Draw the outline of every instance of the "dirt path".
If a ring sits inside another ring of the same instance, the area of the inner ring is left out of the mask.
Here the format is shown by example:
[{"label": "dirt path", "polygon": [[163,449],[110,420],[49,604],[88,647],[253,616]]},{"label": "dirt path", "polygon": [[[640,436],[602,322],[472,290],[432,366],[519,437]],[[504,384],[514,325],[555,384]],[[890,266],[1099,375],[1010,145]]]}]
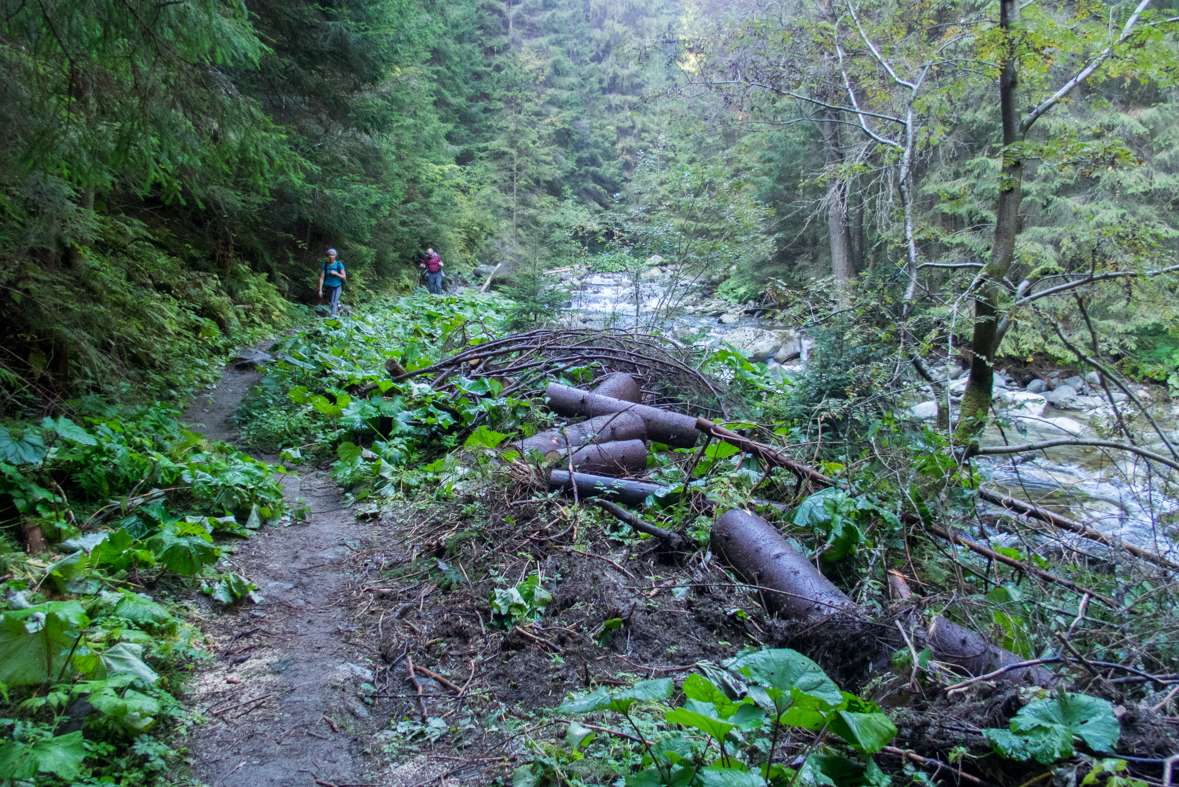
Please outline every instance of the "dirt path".
[{"label": "dirt path", "polygon": [[[228,609],[201,597],[193,601],[199,624],[214,646],[216,662],[200,670],[193,680],[187,704],[208,721],[195,728],[190,744],[196,778],[213,787],[316,784],[316,780],[339,785],[365,783],[366,761],[362,743],[378,724],[358,697],[361,684],[374,680],[366,663],[377,642],[353,626],[352,590],[371,567],[357,562],[372,556],[357,549],[373,540],[375,526],[359,523],[351,510],[341,507],[339,490],[326,472],[311,471],[284,477],[287,501],[306,500],[311,514],[304,522],[286,527],[268,526],[250,540],[226,546],[226,560],[258,586],[265,601]],[[226,369],[220,386],[185,412],[185,420],[212,439],[233,441],[238,436],[229,419],[249,387],[260,378],[260,372]]]}]

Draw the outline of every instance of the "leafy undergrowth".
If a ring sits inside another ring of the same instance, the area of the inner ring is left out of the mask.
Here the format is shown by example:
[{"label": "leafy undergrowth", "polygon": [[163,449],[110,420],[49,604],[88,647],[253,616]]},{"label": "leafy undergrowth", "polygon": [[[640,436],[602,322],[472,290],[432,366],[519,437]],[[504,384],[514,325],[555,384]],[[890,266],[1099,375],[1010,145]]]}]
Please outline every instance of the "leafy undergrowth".
[{"label": "leafy undergrowth", "polygon": [[[450,750],[482,762],[504,750],[486,746],[488,735],[531,741],[525,768],[481,767],[481,776],[530,783],[735,784],[882,785],[890,780],[923,781],[952,764],[1000,784],[1020,784],[1050,765],[1093,780],[1125,783],[1127,763],[1148,774],[1177,743],[1169,720],[1176,663],[1174,588],[1156,568],[1102,547],[1044,536],[974,508],[975,470],[957,465],[940,435],[897,416],[880,393],[872,358],[820,358],[794,386],[777,382],[761,367],[723,350],[702,361],[761,423],[729,424],[781,446],[811,446],[811,461],[841,482],[840,489],[808,489],[725,443],[678,451],[655,445],[645,476],[664,490],[647,501],[642,518],[688,536],[689,553],[670,555],[622,525],[547,491],[540,461],[496,449],[514,433],[530,434],[550,419],[511,379],[456,376],[436,386],[411,376],[444,355],[498,336],[505,308],[491,296],[391,300],[369,315],[328,321],[281,344],[277,363],[251,398],[242,422],[246,434],[292,461],[329,459],[363,518],[397,519],[401,530],[385,579],[399,587],[372,608],[386,663],[368,698],[390,715],[389,748],[396,754]],[[749,504],[754,496],[785,505],[763,512],[876,622],[835,636],[767,618],[753,594],[707,552],[712,512]],[[968,626],[1025,659],[1044,658],[1072,685],[1067,692],[980,684],[956,699],[945,688],[963,679],[910,641],[938,613]],[[757,692],[734,660],[755,649],[804,651],[849,694],[830,695],[821,707],[798,686],[765,685],[820,716],[803,725]],[[568,717],[556,708],[569,693],[674,675],[686,701],[649,697],[628,708],[630,732]],[[956,551],[900,514],[939,526],[967,528],[1005,557],[1077,582],[1085,592],[1046,582],[966,550]],[[408,658],[470,688],[456,707],[441,691],[418,702],[394,668]],[[894,603],[887,592],[890,573],[905,569],[918,597]],[[682,739],[687,720],[711,719],[669,753],[649,744]],[[876,737],[857,739],[842,714],[863,715]],[[598,733],[596,739],[552,737],[553,725],[575,731],[572,721]],[[726,694],[705,708],[701,685],[694,670]],[[883,718],[900,728],[895,749],[884,749]],[[594,369],[567,369],[568,382],[589,382]],[[443,777],[475,778],[459,765]],[[1133,708],[1118,722],[1112,704]]]},{"label": "leafy undergrowth", "polygon": [[[246,578],[217,573],[218,537],[248,537],[252,531],[285,515],[281,488],[266,465],[224,444],[212,444],[177,425],[178,411],[165,406],[122,408],[93,398],[71,403],[69,416],[0,427],[0,561],[5,593],[0,612],[0,727],[7,742],[0,744],[0,778],[4,783],[69,784],[148,784],[179,761],[168,740],[191,721],[174,696],[192,666],[204,657],[199,647],[199,632],[185,624],[185,614],[160,600],[176,583],[198,584],[221,601],[232,602],[253,590]],[[18,538],[33,546],[45,541],[47,551],[30,555],[15,545]]]}]

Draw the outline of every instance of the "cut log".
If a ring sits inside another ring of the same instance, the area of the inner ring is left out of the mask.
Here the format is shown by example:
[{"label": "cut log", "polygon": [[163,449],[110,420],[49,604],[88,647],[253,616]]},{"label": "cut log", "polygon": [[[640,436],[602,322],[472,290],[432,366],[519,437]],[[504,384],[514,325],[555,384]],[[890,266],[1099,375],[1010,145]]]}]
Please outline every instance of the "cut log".
[{"label": "cut log", "polygon": [[696,428],[696,419],[685,415],[600,395],[555,383],[547,387],[546,398],[551,409],[564,417],[592,417],[626,411],[635,413],[644,421],[649,439],[675,447],[693,447],[699,438],[699,433]]},{"label": "cut log", "polygon": [[510,443],[507,447],[521,451],[526,457],[529,451],[538,451],[548,457],[554,452],[563,457],[569,449],[575,450],[587,445],[619,441],[642,440],[646,439],[646,425],[638,415],[625,411],[594,418],[566,427],[563,435],[560,430],[550,430],[536,434],[532,437]]},{"label": "cut log", "polygon": [[[605,496],[633,506],[642,505],[648,496],[654,495],[660,492],[678,494],[668,487],[649,483],[629,480],[625,481],[614,478],[584,473],[575,473],[578,497],[582,499],[598,496]],[[568,471],[554,469],[550,475],[549,489],[573,490]],[[784,504],[755,498],[749,501],[754,505],[772,507],[785,512],[790,508]],[[710,511],[714,501],[694,490],[690,493],[695,499],[695,503]]]},{"label": "cut log", "polygon": [[635,403],[642,403],[642,396],[640,387],[631,375],[623,372],[616,372],[605,377],[593,390],[596,395],[609,397],[623,401]]},{"label": "cut log", "polygon": [[[982,675],[1025,660],[1014,653],[987,641],[984,637],[937,615],[926,633],[926,643],[929,647],[934,660],[956,666],[970,676]],[[1055,676],[1040,666],[1012,670],[995,679],[1004,682],[1030,682],[1040,686],[1052,686],[1056,681]]]},{"label": "cut log", "polygon": [[[716,518],[712,528],[712,547],[744,580],[757,587],[764,606],[779,617],[813,623],[840,621],[850,624],[867,618],[867,614],[816,569],[810,562],[791,547],[776,529],[763,519],[744,510],[733,509]],[[973,676],[1023,661],[1019,656],[987,641],[984,637],[938,616],[923,637],[936,660],[953,665]],[[997,679],[1012,682],[1029,680],[1041,686],[1051,686],[1056,678],[1044,669],[1014,669]],[[831,633],[814,630],[815,637],[832,637]]]},{"label": "cut log", "polygon": [[712,548],[746,581],[758,587],[767,610],[787,619],[816,621],[842,614],[858,615],[858,608],[846,595],[814,568],[809,561],[789,546],[775,528],[757,515],[735,508],[718,517],[712,527]]},{"label": "cut log", "polygon": [[655,484],[606,477],[582,473],[574,473],[572,482],[568,470],[552,470],[548,486],[552,489],[572,490],[575,482],[579,498],[601,496],[620,501],[629,505],[642,505],[647,497],[668,489]]},{"label": "cut log", "polygon": [[641,440],[626,440],[585,446],[572,454],[570,461],[575,471],[580,471],[594,474],[621,477],[630,476],[643,472],[647,465],[647,448]]}]

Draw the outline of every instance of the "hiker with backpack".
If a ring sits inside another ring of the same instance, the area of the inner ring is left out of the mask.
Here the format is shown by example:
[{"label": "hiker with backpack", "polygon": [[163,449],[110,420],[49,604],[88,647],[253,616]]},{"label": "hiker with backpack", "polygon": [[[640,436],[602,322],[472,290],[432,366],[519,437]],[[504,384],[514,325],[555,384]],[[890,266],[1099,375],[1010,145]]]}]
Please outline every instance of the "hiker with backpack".
[{"label": "hiker with backpack", "polygon": [[432,248],[428,248],[425,256],[419,267],[423,268],[427,273],[427,283],[430,294],[441,295],[442,291],[441,283],[443,262],[441,258]]},{"label": "hiker with backpack", "polygon": [[339,302],[343,284],[347,277],[346,271],[343,264],[336,259],[337,253],[334,248],[329,248],[327,254],[329,260],[323,263],[319,280],[319,296],[322,300],[324,287],[328,287],[330,300],[330,316],[335,317],[339,308]]}]

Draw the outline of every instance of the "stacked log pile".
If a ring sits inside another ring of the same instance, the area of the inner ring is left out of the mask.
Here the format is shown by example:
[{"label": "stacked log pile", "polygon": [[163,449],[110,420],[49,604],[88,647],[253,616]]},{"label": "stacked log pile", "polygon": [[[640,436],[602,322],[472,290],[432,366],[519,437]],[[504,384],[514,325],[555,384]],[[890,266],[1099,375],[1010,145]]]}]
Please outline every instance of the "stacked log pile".
[{"label": "stacked log pile", "polygon": [[[551,471],[549,487],[572,491],[580,500],[601,495],[632,506],[640,505],[664,488],[633,478],[646,468],[647,440],[675,447],[694,447],[702,436],[727,441],[769,465],[788,469],[802,481],[821,487],[835,484],[834,480],[774,449],[706,420],[641,404],[639,386],[625,374],[613,374],[594,392],[551,383],[545,398],[552,412],[568,418],[584,417],[588,420],[514,443],[513,447],[540,452],[566,466]],[[867,621],[868,615],[790,545],[771,524],[749,511],[734,509],[718,514],[711,529],[713,551],[757,591],[765,609],[781,618],[807,624],[814,637],[842,637],[848,621]],[[929,647],[935,660],[971,676],[1005,669],[999,680],[1051,685],[1055,677],[1041,667],[1010,668],[1021,661],[1017,655],[938,615],[927,628],[914,632],[919,647]],[[936,527],[933,533],[968,546],[978,546]],[[638,519],[609,502],[623,521]],[[662,531],[664,540],[683,543],[682,537]],[[610,391],[630,398],[609,396]]]}]

